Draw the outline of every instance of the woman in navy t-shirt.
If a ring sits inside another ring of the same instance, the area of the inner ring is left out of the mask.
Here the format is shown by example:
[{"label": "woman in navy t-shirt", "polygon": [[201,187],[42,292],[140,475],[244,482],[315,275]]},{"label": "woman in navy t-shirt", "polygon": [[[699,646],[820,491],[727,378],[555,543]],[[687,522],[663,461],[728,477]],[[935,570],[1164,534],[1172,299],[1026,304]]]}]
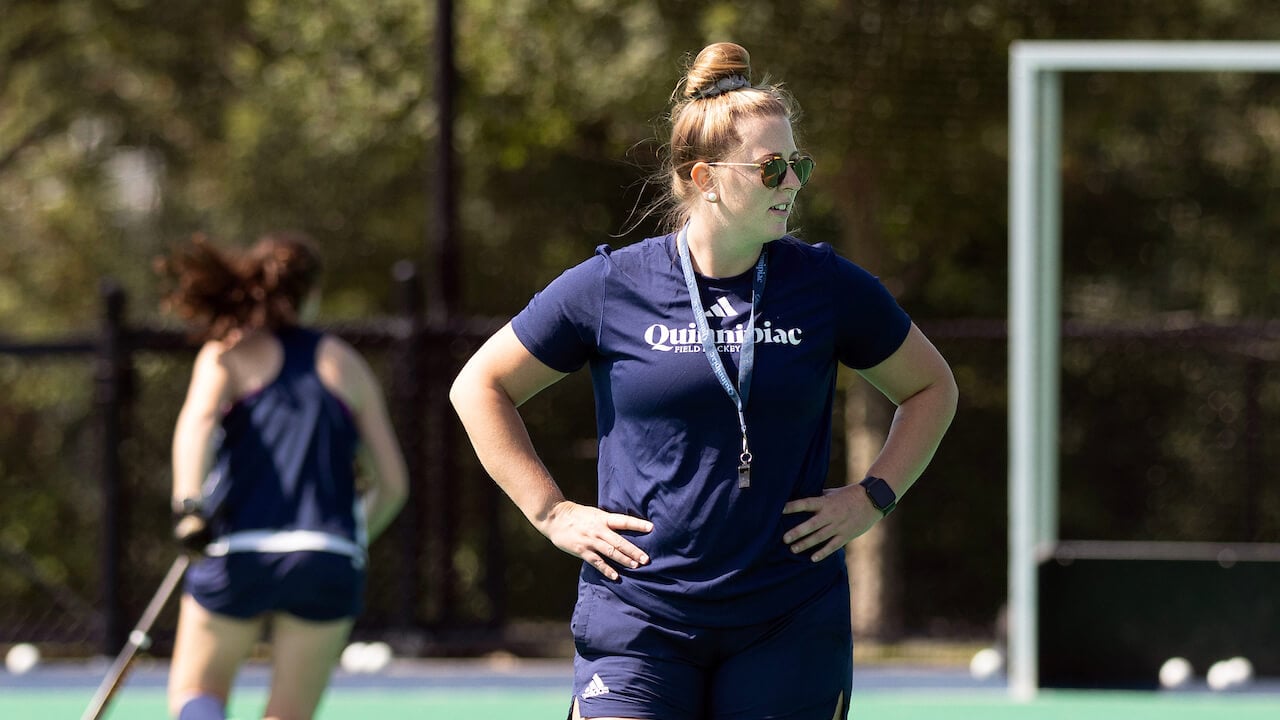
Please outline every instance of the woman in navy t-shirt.
[{"label": "woman in navy t-shirt", "polygon": [[[669,169],[672,233],[615,250],[605,247],[552,282],[474,355],[454,382],[451,397],[483,465],[529,520],[558,547],[584,560],[572,625],[576,648],[573,717],[678,720],[780,718],[823,720],[846,717],[851,680],[849,592],[842,547],[887,515],[928,464],[954,414],[958,393],[948,365],[877,279],[822,244],[810,245],[786,234],[798,193],[814,170],[814,160],[798,148],[792,130],[793,101],[777,87],[752,85],[747,51],[729,42],[706,47],[691,64],[672,115]],[[598,508],[568,501],[537,456],[516,408],[537,392],[586,365],[594,385],[599,449]],[[836,374],[840,364],[854,368],[898,406],[888,440],[860,484],[826,491]]]}]

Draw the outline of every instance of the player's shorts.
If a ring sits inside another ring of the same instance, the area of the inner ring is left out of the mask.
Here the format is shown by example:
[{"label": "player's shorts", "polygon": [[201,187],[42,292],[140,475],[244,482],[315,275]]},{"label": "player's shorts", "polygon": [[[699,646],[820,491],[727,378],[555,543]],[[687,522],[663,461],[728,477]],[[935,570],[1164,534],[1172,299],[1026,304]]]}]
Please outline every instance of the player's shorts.
[{"label": "player's shorts", "polygon": [[202,607],[217,614],[246,619],[266,613],[283,612],[305,620],[321,622],[357,616],[362,610],[366,575],[362,565],[348,556],[331,552],[298,551],[285,553],[238,552],[216,557],[206,557],[193,564],[186,575],[184,588]]},{"label": "player's shorts", "polygon": [[620,717],[660,720],[758,720],[765,717],[789,720],[829,720],[846,717],[852,682],[852,642],[849,588],[843,572],[834,584],[784,616],[760,625],[736,628],[710,628],[691,626],[652,616],[617,599],[607,588],[582,583],[571,624],[576,645],[574,690],[581,717]]}]

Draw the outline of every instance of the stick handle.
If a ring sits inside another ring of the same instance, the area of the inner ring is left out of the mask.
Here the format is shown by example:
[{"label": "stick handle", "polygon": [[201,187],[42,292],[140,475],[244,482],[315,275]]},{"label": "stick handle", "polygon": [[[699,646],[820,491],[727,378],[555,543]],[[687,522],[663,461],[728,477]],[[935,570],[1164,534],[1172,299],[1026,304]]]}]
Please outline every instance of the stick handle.
[{"label": "stick handle", "polygon": [[121,652],[115,659],[80,720],[101,720],[112,698],[123,682],[138,651],[150,645],[149,631],[178,585],[191,560],[186,554],[180,554],[173,562],[156,593],[151,599]]}]

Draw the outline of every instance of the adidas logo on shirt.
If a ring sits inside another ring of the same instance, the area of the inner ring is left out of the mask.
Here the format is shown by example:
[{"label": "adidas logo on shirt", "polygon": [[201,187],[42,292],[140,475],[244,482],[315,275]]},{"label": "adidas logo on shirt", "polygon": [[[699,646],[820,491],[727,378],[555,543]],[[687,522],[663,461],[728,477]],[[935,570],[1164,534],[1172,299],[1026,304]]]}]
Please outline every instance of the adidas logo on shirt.
[{"label": "adidas logo on shirt", "polygon": [[705,315],[709,317],[721,317],[719,318],[733,317],[738,314],[731,305],[726,296],[720,296],[717,300],[709,309],[705,311]]},{"label": "adidas logo on shirt", "polygon": [[584,699],[586,699],[609,693],[609,689],[604,683],[598,673],[593,675],[591,679],[580,695]]}]

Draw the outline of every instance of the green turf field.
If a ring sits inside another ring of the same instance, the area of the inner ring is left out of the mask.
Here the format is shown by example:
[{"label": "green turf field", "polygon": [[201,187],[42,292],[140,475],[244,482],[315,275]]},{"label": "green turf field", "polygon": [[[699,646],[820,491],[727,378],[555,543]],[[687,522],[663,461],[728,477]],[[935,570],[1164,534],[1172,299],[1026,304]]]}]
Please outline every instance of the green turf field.
[{"label": "green turf field", "polygon": [[[867,663],[855,665],[851,720],[1280,720],[1280,679],[1266,677],[1238,690],[1213,693],[1201,679],[1176,692],[1042,690],[1034,702],[1021,703],[1011,700],[1001,676],[977,680],[964,667]],[[418,659],[396,661],[383,671],[372,675],[337,671],[315,720],[564,720],[568,707],[573,668],[566,659]],[[54,661],[20,677],[0,671],[0,720],[55,720],[80,718],[106,671],[105,657],[89,661]],[[107,720],[162,720],[167,717],[164,689],[167,682],[167,661],[146,657],[137,663],[108,709]],[[270,681],[270,665],[254,661],[242,668],[229,710],[230,719],[255,720],[260,719]]]},{"label": "green turf field", "polygon": [[[998,692],[949,692],[897,690],[855,693],[850,719],[905,720],[1270,720],[1280,719],[1280,697],[1273,695],[1212,695],[1205,693],[1172,694],[1125,692],[1044,692],[1033,703],[1014,703]],[[346,688],[330,692],[316,720],[401,720],[448,719],[489,720],[533,719],[561,720],[568,706],[564,691],[507,691],[491,689],[457,690],[356,689]],[[78,691],[8,689],[0,695],[0,717],[9,720],[48,720],[80,717],[92,692]],[[154,720],[166,717],[163,693],[157,687],[123,691],[113,703],[106,717],[110,720]],[[259,718],[266,694],[259,689],[242,691],[232,702],[230,717],[245,720]]]}]

